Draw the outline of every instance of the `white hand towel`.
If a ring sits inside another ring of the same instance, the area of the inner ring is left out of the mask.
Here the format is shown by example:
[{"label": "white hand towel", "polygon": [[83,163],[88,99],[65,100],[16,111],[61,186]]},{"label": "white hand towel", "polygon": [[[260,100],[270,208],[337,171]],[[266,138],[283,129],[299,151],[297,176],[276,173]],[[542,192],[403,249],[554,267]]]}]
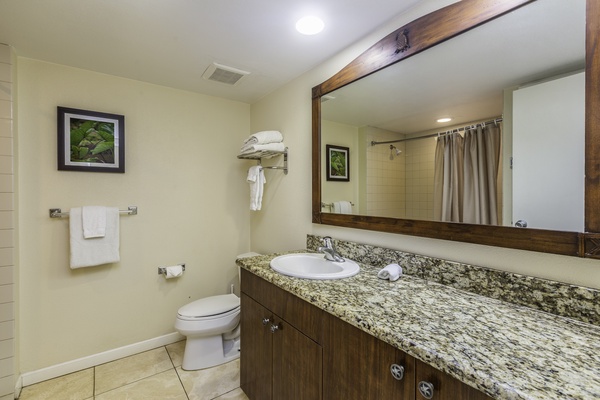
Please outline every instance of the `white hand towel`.
[{"label": "white hand towel", "polygon": [[378,272],[378,278],[383,279],[388,279],[391,281],[395,281],[399,279],[402,274],[402,268],[397,264],[390,264],[385,267]]},{"label": "white hand towel", "polygon": [[341,201],[339,202],[340,212],[342,214],[352,214],[352,207],[350,202],[348,201]]},{"label": "white hand towel", "polygon": [[253,134],[248,137],[244,142],[244,144],[263,144],[281,142],[283,141],[283,135],[278,131],[262,131]]},{"label": "white hand towel", "polygon": [[119,212],[118,208],[111,208],[106,208],[106,228],[104,237],[85,239],[83,235],[82,212],[82,208],[71,208],[70,213],[70,267],[73,269],[117,262],[120,260],[119,251]]},{"label": "white hand towel", "polygon": [[336,201],[337,202],[332,202],[332,212],[335,213],[341,213],[341,203]]},{"label": "white hand towel", "polygon": [[260,210],[262,205],[263,187],[266,182],[263,169],[261,166],[254,166],[249,168],[247,177],[247,181],[250,186],[250,210],[255,211]]},{"label": "white hand towel", "polygon": [[85,239],[101,237],[105,237],[106,227],[106,207],[96,206],[83,206],[82,209],[82,215],[83,235]]}]

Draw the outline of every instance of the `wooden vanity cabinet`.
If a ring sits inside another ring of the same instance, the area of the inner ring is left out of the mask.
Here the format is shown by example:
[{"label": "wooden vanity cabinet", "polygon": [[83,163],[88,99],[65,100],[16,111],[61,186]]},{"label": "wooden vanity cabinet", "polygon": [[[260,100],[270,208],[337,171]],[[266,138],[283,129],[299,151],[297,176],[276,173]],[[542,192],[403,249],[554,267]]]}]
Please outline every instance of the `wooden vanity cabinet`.
[{"label": "wooden vanity cabinet", "polygon": [[[325,314],[323,371],[324,375],[324,399],[365,400],[379,400],[383,399],[410,400],[415,399],[415,359],[403,352],[330,314]],[[399,373],[403,376],[399,380],[392,375],[392,365],[397,378]]]},{"label": "wooden vanity cabinet", "polygon": [[320,343],[322,339],[322,310],[304,301],[249,273],[242,271],[241,322],[240,386],[250,400],[318,400],[322,399],[322,347]]},{"label": "wooden vanity cabinet", "polygon": [[[492,400],[492,398],[443,372],[438,370],[427,364],[416,359],[416,400],[423,400],[431,398],[434,400]],[[420,390],[424,390],[427,394],[427,386],[420,388],[418,387],[424,383],[431,383],[433,397],[426,397],[421,394]]]},{"label": "wooden vanity cabinet", "polygon": [[[247,271],[242,268],[240,386],[250,400],[381,400],[385,399],[404,400],[424,400],[429,398],[420,393],[419,386],[426,382],[433,391],[432,400],[492,400],[487,395],[416,359],[388,344]],[[403,369],[403,378],[397,379],[399,366]],[[396,378],[392,373],[392,364],[395,372]]]}]

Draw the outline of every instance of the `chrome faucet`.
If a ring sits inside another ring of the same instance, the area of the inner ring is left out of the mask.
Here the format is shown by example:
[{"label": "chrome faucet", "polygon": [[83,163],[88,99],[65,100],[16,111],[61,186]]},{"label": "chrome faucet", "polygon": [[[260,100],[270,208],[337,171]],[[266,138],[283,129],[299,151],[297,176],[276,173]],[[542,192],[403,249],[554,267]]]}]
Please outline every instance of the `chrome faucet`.
[{"label": "chrome faucet", "polygon": [[339,262],[345,262],[345,259],[339,255],[336,250],[331,237],[324,237],[323,242],[324,246],[318,248],[318,251],[325,254],[325,259],[330,261]]}]

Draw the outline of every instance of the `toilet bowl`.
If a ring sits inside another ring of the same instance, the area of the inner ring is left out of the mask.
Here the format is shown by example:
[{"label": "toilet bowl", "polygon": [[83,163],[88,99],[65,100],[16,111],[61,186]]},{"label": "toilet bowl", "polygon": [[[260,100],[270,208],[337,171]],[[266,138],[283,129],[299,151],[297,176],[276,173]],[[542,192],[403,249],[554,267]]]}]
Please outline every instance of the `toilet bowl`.
[{"label": "toilet bowl", "polygon": [[[197,300],[183,306],[179,310],[176,318],[175,327],[178,332],[186,337],[186,343],[183,357],[182,368],[186,370],[195,370],[207,368],[231,361],[239,357],[240,343],[240,299],[234,294],[227,294],[208,297]],[[240,255],[236,258],[252,257],[260,254],[251,252]]]},{"label": "toilet bowl", "polygon": [[240,300],[235,294],[228,294],[209,297],[197,300],[182,307],[178,310],[175,326],[178,332],[187,337],[182,365],[183,370],[196,370],[214,366],[239,358],[239,336]]}]

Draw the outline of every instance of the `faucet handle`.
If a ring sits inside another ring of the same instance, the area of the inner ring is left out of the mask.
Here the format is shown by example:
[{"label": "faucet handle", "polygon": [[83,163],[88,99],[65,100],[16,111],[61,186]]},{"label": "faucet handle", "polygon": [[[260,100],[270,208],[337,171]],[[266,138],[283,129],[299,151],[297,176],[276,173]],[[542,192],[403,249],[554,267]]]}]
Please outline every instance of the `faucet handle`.
[{"label": "faucet handle", "polygon": [[323,237],[323,242],[325,246],[326,247],[333,248],[333,241],[331,237],[329,236],[325,236],[327,237]]}]

